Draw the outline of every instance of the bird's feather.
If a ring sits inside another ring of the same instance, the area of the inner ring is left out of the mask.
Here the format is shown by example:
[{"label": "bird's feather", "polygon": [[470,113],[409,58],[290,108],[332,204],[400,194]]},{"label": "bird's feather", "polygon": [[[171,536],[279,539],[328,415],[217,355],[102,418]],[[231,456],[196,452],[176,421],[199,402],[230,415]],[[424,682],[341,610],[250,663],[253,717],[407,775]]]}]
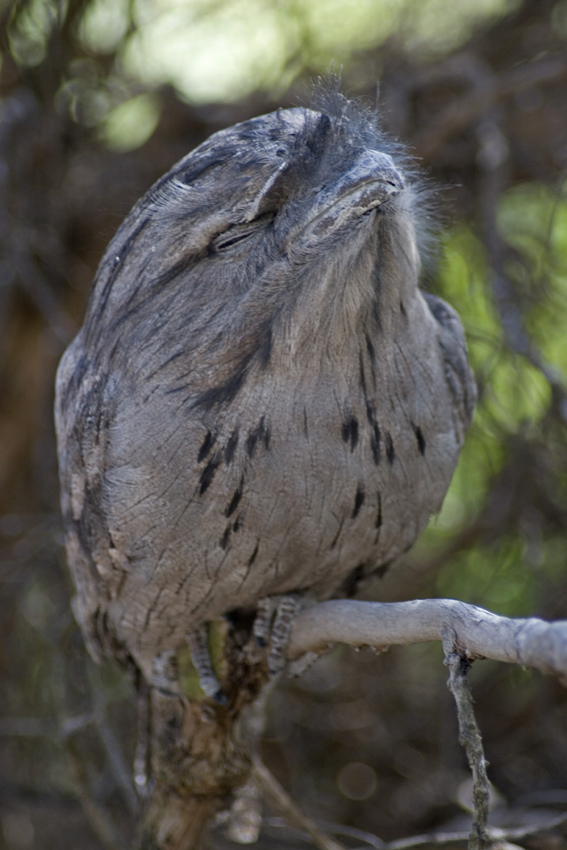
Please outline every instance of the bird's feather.
[{"label": "bird's feather", "polygon": [[263,596],[308,590],[320,598],[353,591],[360,581],[391,563],[409,548],[445,496],[472,413],[475,393],[460,322],[451,307],[419,291],[422,193],[401,149],[382,134],[373,114],[334,91],[325,93],[311,109],[280,110],[217,133],[173,167],[132,210],[108,248],[95,280],[82,330],[64,356],[58,373],[56,415],[68,559],[77,587],[76,609],[94,654],[108,653],[147,672],[156,653],[182,645],[187,633],[235,608],[252,609]]}]

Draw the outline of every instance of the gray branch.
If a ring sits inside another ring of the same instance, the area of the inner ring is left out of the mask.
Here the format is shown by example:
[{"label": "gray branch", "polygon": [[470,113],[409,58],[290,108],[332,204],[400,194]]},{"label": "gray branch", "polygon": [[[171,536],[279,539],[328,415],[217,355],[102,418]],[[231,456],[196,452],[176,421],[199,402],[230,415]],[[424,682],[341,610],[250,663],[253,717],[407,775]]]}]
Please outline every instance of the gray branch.
[{"label": "gray branch", "polygon": [[427,599],[395,603],[381,603],[350,600],[330,600],[305,609],[296,616],[287,650],[287,658],[292,661],[308,651],[321,652],[333,643],[345,643],[355,646],[367,645],[381,648],[443,639],[443,635],[451,631],[455,634],[455,650],[470,660],[485,658],[518,664],[556,675],[563,684],[567,684],[567,621],[547,622],[536,618],[512,619],[497,615],[473,605],[450,599]]},{"label": "gray branch", "polygon": [[469,850],[485,850],[495,838],[487,826],[489,794],[489,786],[481,737],[475,717],[466,675],[473,660],[485,658],[519,664],[555,674],[563,684],[567,684],[567,621],[547,622],[536,618],[510,619],[466,603],[448,599],[432,599],[395,603],[375,603],[350,600],[331,600],[304,609],[295,618],[286,655],[291,662],[306,653],[321,652],[333,643],[345,643],[356,646],[366,645],[384,649],[393,644],[404,645],[434,640],[442,641],[449,678],[448,686],[455,698],[459,727],[459,739],[465,750],[473,778],[474,817],[468,843]]}]

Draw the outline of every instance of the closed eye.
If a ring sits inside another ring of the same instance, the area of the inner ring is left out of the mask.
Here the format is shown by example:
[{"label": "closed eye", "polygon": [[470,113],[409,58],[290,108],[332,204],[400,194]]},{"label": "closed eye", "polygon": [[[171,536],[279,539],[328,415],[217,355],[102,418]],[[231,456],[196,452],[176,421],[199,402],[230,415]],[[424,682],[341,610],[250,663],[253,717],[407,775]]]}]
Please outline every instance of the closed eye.
[{"label": "closed eye", "polygon": [[256,232],[256,228],[241,232],[241,233],[230,231],[218,236],[213,240],[212,245],[213,249],[217,251],[221,251],[241,242],[246,240]]},{"label": "closed eye", "polygon": [[248,223],[235,225],[214,237],[210,243],[210,247],[213,251],[218,252],[223,251],[233,246],[245,241],[256,234],[267,224],[274,218],[273,213],[269,212]]}]

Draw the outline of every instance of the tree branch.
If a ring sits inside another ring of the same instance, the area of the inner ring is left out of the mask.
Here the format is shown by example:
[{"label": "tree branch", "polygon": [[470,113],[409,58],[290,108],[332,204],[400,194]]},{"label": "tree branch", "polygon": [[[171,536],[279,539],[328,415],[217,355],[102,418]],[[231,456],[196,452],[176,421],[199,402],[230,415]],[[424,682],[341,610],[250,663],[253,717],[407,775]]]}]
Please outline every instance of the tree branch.
[{"label": "tree branch", "polygon": [[536,618],[514,619],[499,616],[479,607],[451,599],[426,599],[395,603],[381,603],[350,600],[330,600],[305,609],[298,614],[293,624],[291,636],[287,649],[287,658],[292,661],[308,651],[320,652],[330,644],[345,643],[356,646],[388,647],[393,644],[405,645],[442,639],[449,630],[455,633],[455,649],[470,660],[485,658],[519,664],[558,676],[561,682],[567,686],[567,621],[547,622]]},{"label": "tree branch", "polygon": [[503,74],[490,86],[455,99],[422,130],[412,141],[418,156],[427,161],[431,159],[441,146],[447,142],[453,135],[461,131],[493,105],[522,89],[557,81],[567,74],[567,58],[562,54],[519,65]]}]

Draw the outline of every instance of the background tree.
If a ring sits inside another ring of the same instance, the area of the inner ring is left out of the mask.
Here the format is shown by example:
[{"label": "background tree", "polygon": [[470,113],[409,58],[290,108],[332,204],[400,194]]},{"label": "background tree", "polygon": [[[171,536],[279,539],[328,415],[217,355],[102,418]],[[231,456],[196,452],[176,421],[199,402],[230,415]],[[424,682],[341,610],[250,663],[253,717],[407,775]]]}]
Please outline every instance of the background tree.
[{"label": "background tree", "polygon": [[[0,139],[0,577],[0,782],[2,834],[6,849],[123,846],[133,828],[136,796],[129,779],[135,744],[134,704],[128,684],[112,665],[97,668],[87,659],[69,609],[70,590],[61,547],[51,406],[55,365],[82,318],[87,293],[103,249],[131,205],[169,166],[216,129],[276,107],[301,103],[306,79],[342,63],[345,90],[372,99],[379,79],[384,123],[411,148],[438,187],[443,253],[432,257],[424,285],[448,299],[462,315],[481,392],[476,419],[443,511],[402,565],[371,588],[366,597],[383,600],[450,595],[508,615],[566,616],[567,418],[567,241],[565,88],[567,76],[567,5],[564,0],[479,4],[473,16],[464,3],[345,4],[232,0],[184,3],[25,0],[1,6]],[[338,647],[300,679],[275,690],[263,752],[265,761],[310,816],[366,829],[388,840],[436,828],[457,829],[468,782],[438,647],[420,646],[379,656]],[[499,807],[493,817],[517,825],[567,807],[567,698],[556,681],[487,663],[473,669],[474,692]]]}]

